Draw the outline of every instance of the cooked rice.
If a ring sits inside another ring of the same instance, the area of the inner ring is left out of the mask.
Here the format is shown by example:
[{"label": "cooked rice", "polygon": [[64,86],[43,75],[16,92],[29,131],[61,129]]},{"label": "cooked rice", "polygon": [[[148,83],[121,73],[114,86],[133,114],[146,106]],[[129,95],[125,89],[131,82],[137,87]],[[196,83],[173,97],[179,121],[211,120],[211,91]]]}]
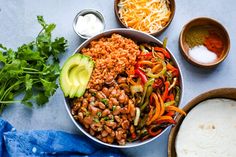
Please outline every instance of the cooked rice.
[{"label": "cooked rice", "polygon": [[139,50],[139,46],[132,40],[121,36],[121,35],[117,34],[113,34],[110,38],[105,37],[100,39],[97,41],[92,41],[88,47],[82,49],[82,53],[86,55],[91,56],[94,61],[95,61],[95,67],[92,74],[89,82],[87,88],[91,88],[95,89],[100,90],[102,86],[104,83],[108,83],[115,79],[116,76],[121,73],[125,71],[130,69],[136,62],[136,58],[138,54],[139,56],[140,51]]}]

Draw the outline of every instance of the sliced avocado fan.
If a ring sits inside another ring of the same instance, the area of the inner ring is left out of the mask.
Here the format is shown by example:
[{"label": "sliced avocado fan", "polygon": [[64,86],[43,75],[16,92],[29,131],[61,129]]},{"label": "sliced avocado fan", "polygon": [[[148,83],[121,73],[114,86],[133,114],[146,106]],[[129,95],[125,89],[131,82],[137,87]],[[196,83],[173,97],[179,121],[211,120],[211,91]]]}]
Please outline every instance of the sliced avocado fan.
[{"label": "sliced avocado fan", "polygon": [[60,76],[60,85],[65,97],[73,98],[74,97],[81,97],[84,93],[87,87],[94,65],[94,63],[90,57],[83,55],[79,53],[77,53],[67,59],[62,68],[62,70]]}]

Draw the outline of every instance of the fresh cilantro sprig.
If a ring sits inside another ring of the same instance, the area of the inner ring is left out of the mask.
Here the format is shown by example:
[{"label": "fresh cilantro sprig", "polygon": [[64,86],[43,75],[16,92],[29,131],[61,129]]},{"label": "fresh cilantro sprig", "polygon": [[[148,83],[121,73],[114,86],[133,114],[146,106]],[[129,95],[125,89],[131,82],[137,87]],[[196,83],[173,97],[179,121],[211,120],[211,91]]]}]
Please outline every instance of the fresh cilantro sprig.
[{"label": "fresh cilantro sprig", "polygon": [[[59,55],[65,52],[67,45],[67,41],[63,37],[52,39],[52,32],[56,26],[55,24],[47,24],[44,20],[42,16],[37,16],[38,21],[42,27],[42,29],[36,38],[36,40],[29,43],[21,45],[16,51],[7,48],[0,43],[0,113],[9,104],[20,102],[27,106],[32,107],[34,101],[40,106],[49,101],[49,97],[53,95],[58,87],[56,81],[60,73],[59,59]],[[22,100],[15,100],[15,97],[20,94],[24,94]]]}]

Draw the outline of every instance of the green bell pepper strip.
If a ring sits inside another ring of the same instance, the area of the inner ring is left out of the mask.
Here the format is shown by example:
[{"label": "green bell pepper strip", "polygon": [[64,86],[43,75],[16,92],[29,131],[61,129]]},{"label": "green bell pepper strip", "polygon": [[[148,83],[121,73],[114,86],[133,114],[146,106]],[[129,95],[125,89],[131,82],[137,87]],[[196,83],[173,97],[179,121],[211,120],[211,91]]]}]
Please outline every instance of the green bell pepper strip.
[{"label": "green bell pepper strip", "polygon": [[161,63],[163,67],[161,71],[162,72],[160,72],[157,74],[153,74],[150,69],[149,71],[148,71],[146,75],[149,77],[154,78],[159,78],[162,74],[163,76],[167,69],[166,67],[166,64],[163,60]]},{"label": "green bell pepper strip", "polygon": [[149,98],[153,90],[152,86],[148,86],[146,94],[146,98],[145,101],[140,108],[140,109],[142,112],[149,103],[150,99]]},{"label": "green bell pepper strip", "polygon": [[179,86],[177,86],[175,87],[176,91],[176,94],[175,99],[176,105],[179,104],[180,98],[180,90]]},{"label": "green bell pepper strip", "polygon": [[140,104],[142,105],[144,102],[144,100],[146,96],[148,87],[151,86],[151,88],[155,80],[156,79],[152,78],[150,79],[146,82],[144,86],[144,90],[141,100]]},{"label": "green bell pepper strip", "polygon": [[164,103],[164,105],[165,107],[175,104],[175,101],[171,101]]}]

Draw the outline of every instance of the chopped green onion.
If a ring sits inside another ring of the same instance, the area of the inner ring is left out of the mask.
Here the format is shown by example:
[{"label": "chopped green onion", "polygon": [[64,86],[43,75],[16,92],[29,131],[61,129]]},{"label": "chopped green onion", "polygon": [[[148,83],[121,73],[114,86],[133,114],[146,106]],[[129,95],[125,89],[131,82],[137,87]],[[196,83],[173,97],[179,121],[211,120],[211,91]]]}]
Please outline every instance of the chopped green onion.
[{"label": "chopped green onion", "polygon": [[99,119],[97,118],[93,118],[93,120],[94,122],[99,123]]},{"label": "chopped green onion", "polygon": [[101,102],[105,104],[107,107],[108,103],[108,100],[104,98],[100,100],[102,101]]}]

